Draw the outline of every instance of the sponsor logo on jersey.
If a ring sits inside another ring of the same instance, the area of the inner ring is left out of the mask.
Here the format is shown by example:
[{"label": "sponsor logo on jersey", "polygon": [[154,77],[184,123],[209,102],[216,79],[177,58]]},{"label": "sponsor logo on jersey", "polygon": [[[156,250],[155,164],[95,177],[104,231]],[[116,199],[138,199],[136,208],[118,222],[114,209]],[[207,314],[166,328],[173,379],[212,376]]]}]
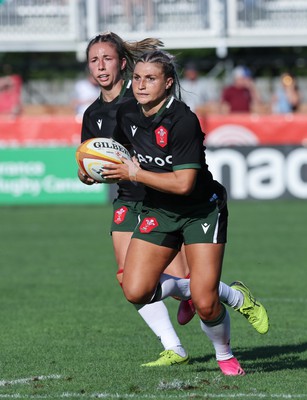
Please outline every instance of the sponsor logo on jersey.
[{"label": "sponsor logo on jersey", "polygon": [[133,138],[138,128],[137,126],[133,125],[134,126],[130,126],[132,134]]},{"label": "sponsor logo on jersey", "polygon": [[157,218],[151,217],[146,217],[142,222],[139,228],[140,232],[145,234],[149,233],[159,225],[156,219]]},{"label": "sponsor logo on jersey", "polygon": [[123,206],[116,210],[115,209],[114,216],[114,223],[117,224],[121,224],[125,219],[126,215],[128,211],[128,208],[125,206]]},{"label": "sponsor logo on jersey", "polygon": [[96,122],[98,126],[99,130],[101,130],[103,120],[102,119],[98,119]]},{"label": "sponsor logo on jersey", "polygon": [[163,148],[164,147],[168,144],[168,131],[165,127],[161,126],[159,126],[155,131],[156,141],[157,145]]},{"label": "sponsor logo on jersey", "polygon": [[201,224],[202,228],[204,232],[205,235],[210,227],[210,224],[204,223],[205,224]]}]

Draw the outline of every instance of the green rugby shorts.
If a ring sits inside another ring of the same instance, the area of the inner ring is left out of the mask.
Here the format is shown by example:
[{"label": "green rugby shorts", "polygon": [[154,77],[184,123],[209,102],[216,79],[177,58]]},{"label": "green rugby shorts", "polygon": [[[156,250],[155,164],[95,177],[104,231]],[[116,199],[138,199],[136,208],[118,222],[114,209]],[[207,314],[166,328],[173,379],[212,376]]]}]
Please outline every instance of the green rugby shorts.
[{"label": "green rugby shorts", "polygon": [[124,232],[133,232],[136,226],[139,221],[139,216],[141,212],[142,206],[142,202],[125,201],[117,199],[113,200],[113,216],[111,224],[111,233],[115,231]]},{"label": "green rugby shorts", "polygon": [[140,220],[134,231],[132,237],[150,242],[159,245],[179,250],[183,242],[185,245],[200,243],[226,243],[227,239],[228,213],[227,206],[227,202],[213,201],[215,202],[207,202],[188,209],[182,209],[182,212],[173,213],[165,210],[147,207],[143,206],[142,212],[140,216]]}]

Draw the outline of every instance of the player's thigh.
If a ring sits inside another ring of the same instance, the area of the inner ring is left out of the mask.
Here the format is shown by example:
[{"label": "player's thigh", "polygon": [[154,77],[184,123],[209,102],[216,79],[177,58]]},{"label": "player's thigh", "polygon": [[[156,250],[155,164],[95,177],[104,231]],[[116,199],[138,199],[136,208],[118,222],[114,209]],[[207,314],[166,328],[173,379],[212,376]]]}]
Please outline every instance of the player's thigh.
[{"label": "player's thigh", "polygon": [[162,274],[166,267],[174,257],[177,251],[171,248],[158,245],[144,240],[132,238],[128,250],[125,262],[123,281],[123,290],[128,300],[134,302],[149,302],[155,291],[161,274]]},{"label": "player's thigh", "polygon": [[112,237],[114,253],[118,268],[119,269],[123,269],[127,252],[128,247],[131,239],[132,233],[133,232],[127,232],[113,231],[112,233]]},{"label": "player's thigh", "polygon": [[138,216],[141,209],[141,202],[124,201],[119,199],[115,199],[113,203],[113,216],[111,225],[111,229],[113,244],[114,251],[117,264],[119,269],[124,269],[124,264],[125,258],[132,234],[138,221]]},{"label": "player's thigh", "polygon": [[170,264],[168,266],[165,271],[167,274],[182,278],[186,278],[189,273],[189,269],[188,264],[186,258],[184,246],[182,246],[181,249]]},{"label": "player's thigh", "polygon": [[213,313],[213,319],[219,311],[218,288],[221,275],[225,245],[226,244],[198,243],[196,244],[186,245],[185,249],[190,270],[191,281],[190,283],[192,299],[195,305],[198,310],[204,310],[209,313]]}]

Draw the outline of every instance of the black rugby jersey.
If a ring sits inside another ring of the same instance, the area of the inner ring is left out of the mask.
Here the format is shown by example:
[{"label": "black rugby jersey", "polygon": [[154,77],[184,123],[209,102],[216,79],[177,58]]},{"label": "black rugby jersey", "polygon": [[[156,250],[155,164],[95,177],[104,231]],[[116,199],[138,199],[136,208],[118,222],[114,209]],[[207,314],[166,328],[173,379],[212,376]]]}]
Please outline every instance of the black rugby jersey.
[{"label": "black rugby jersey", "polygon": [[207,167],[205,156],[204,137],[198,118],[185,104],[171,97],[164,104],[156,115],[149,117],[145,117],[140,106],[135,100],[131,100],[119,108],[117,115],[117,127],[114,133],[114,138],[124,145],[131,144],[142,169],[154,172],[164,173],[176,170],[194,168],[198,170],[195,186],[191,194],[187,196],[165,193],[146,187],[146,204],[165,209],[174,210],[174,208],[200,204],[210,199],[216,200],[215,192],[221,186],[213,178]]},{"label": "black rugby jersey", "polygon": [[[81,142],[92,138],[101,137],[111,138],[113,135],[116,124],[116,116],[119,106],[134,97],[131,88],[131,81],[126,81],[119,96],[110,102],[104,102],[101,95],[87,108],[83,116],[81,135]],[[118,182],[118,198],[125,201],[142,201],[145,194],[144,188],[142,184],[135,185],[127,181]]]}]

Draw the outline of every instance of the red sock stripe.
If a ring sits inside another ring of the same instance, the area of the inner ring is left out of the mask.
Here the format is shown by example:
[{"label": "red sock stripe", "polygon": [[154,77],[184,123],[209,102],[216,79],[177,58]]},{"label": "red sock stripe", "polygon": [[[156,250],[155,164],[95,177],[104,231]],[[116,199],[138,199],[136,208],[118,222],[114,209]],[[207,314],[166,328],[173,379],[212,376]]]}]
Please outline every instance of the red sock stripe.
[{"label": "red sock stripe", "polygon": [[[124,269],[122,268],[118,270],[116,274],[117,276],[123,273],[124,271]],[[119,282],[119,283],[122,288],[122,283]]]}]

